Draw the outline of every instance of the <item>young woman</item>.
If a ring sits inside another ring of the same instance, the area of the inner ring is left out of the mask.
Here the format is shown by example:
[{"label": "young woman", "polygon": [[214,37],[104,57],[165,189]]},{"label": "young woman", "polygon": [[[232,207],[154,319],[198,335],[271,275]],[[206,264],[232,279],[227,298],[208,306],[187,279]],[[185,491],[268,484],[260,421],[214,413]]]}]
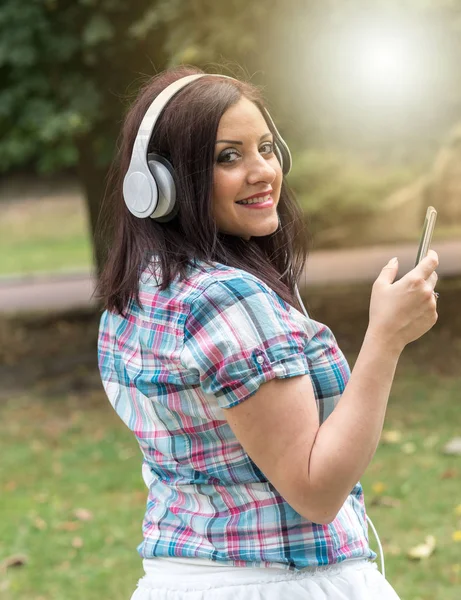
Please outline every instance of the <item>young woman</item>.
[{"label": "young woman", "polygon": [[146,573],[132,597],[136,600],[289,600],[314,599],[396,600],[397,595],[373,562],[377,555],[370,549],[362,488],[359,482],[377,447],[397,362],[405,345],[423,335],[437,320],[435,292],[437,259],[435,251],[396,283],[397,261],[386,264],[373,286],[368,330],[352,374],[330,328],[304,315],[296,284],[307,257],[307,238],[302,215],[284,179],[291,162],[289,151],[266,110],[259,92],[250,84],[184,67],[160,73],[145,86],[127,114],[111,182],[110,211],[115,228],[113,242],[99,285],[105,305],[99,331],[99,368],[109,401],[137,439],[143,456],[142,471],[148,494],[140,553]]}]

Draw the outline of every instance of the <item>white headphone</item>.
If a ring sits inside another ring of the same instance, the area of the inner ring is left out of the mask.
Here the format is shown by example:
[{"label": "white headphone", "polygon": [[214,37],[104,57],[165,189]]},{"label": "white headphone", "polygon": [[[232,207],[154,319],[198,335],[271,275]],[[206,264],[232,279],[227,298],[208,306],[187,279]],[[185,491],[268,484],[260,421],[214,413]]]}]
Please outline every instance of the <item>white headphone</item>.
[{"label": "white headphone", "polygon": [[[236,81],[230,77],[214,74],[196,74],[181,78],[168,86],[157,96],[149,107],[140,125],[134,144],[130,164],[123,183],[123,194],[126,205],[132,214],[140,218],[150,217],[162,221],[167,221],[175,215],[176,191],[173,177],[174,173],[173,167],[167,159],[157,154],[147,152],[149,142],[160,114],[172,98],[183,88],[201,77],[219,77]],[[278,132],[267,110],[263,109],[263,114],[267,121],[274,131],[274,151],[282,167],[282,171],[286,176],[291,168],[291,155],[288,147]]]},{"label": "white headphone", "polygon": [[[148,109],[140,125],[134,144],[130,164],[123,183],[123,194],[126,205],[132,214],[140,218],[150,218],[167,221],[174,212],[176,197],[176,191],[173,177],[174,169],[167,159],[157,154],[147,154],[148,145],[158,117],[167,104],[179,91],[190,83],[204,76],[219,77],[233,80],[234,79],[223,75],[197,74],[184,77],[167,86],[155,99]],[[289,149],[277,130],[267,110],[263,109],[264,116],[273,129],[274,135],[274,151],[281,165],[284,175],[288,174],[291,168],[292,161]],[[381,544],[377,533],[371,520],[367,514],[367,519],[374,531],[381,554],[381,566],[382,573],[385,577],[384,558]],[[309,318],[296,285],[296,293],[305,315]]]}]

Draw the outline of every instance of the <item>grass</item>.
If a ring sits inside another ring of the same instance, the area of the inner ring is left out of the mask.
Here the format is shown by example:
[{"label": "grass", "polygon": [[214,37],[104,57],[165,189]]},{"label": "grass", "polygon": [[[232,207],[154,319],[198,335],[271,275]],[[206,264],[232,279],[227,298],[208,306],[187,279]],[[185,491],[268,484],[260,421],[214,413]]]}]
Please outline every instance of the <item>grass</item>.
[{"label": "grass", "polygon": [[[1,218],[0,223],[0,276],[20,275],[66,271],[88,271],[92,269],[92,249],[84,198],[72,188],[68,189],[63,183],[62,193],[56,197],[49,195],[35,200],[27,199],[0,203]],[[434,236],[434,241],[458,238],[461,234],[460,223],[449,227],[437,226]],[[352,247],[364,245],[357,231],[347,244]],[[400,243],[415,242],[415,248],[418,241],[413,238],[399,239]]]},{"label": "grass", "polygon": [[[140,455],[132,435],[112,410],[97,380],[95,348],[98,314],[30,315],[0,320],[0,600],[128,600],[143,569],[135,547],[140,541],[146,493],[140,470]],[[442,448],[449,439],[459,435],[461,320],[459,305],[461,279],[440,280],[439,321],[433,330],[407,348],[398,367],[384,429],[402,435],[396,443],[382,443],[362,480],[368,509],[384,546],[387,576],[403,600],[458,600],[461,595],[461,543],[453,533],[461,531],[461,515],[455,511],[461,503],[460,479],[461,473],[460,457],[443,455]],[[7,226],[3,211],[0,235],[1,266],[10,272],[53,264],[59,268],[89,265],[89,249],[84,212],[74,204],[62,207],[65,217],[50,209],[48,217],[36,217],[25,206],[27,227],[10,214]],[[310,291],[308,301],[311,317],[330,326],[352,367],[367,324],[370,285],[332,287]],[[406,556],[409,549],[423,542],[429,534],[436,538],[436,552],[425,561],[412,561]],[[45,254],[56,262],[39,263],[41,238]],[[7,559],[16,556],[23,566],[7,567]],[[378,549],[370,531],[371,547]],[[49,238],[49,230],[54,234],[54,247]],[[6,256],[14,246],[16,256]]]},{"label": "grass", "polygon": [[[129,598],[141,573],[141,563],[134,546],[140,541],[140,529],[145,497],[139,466],[139,454],[128,431],[119,423],[118,418],[104,402],[101,394],[96,394],[82,403],[80,398],[70,396],[47,400],[33,400],[28,397],[15,397],[2,408],[1,463],[2,494],[0,500],[0,512],[3,516],[0,546],[0,560],[12,555],[25,554],[28,563],[22,567],[10,568],[0,587],[0,597],[10,600],[70,600],[110,598],[116,600]],[[75,513],[79,508],[88,512],[81,513]]]},{"label": "grass", "polygon": [[[0,584],[0,597],[10,600],[97,600],[104,598],[123,600],[129,598],[141,573],[141,562],[134,548],[140,540],[140,529],[146,495],[140,472],[140,455],[132,435],[119,420],[99,389],[85,394],[70,393],[53,398],[19,395],[11,397],[2,406],[0,416],[0,487],[0,513],[2,517],[0,544],[0,562],[13,554],[26,555],[27,564],[7,570]],[[442,455],[441,449],[446,441],[459,433],[459,400],[460,378],[444,378],[400,368],[393,388],[385,429],[402,433],[399,443],[381,444],[373,461],[362,480],[369,512],[384,545],[387,576],[403,600],[458,600],[461,587],[461,542],[454,541],[452,534],[461,528],[461,516],[454,511],[461,502],[459,483],[460,470],[459,457]],[[436,552],[425,562],[408,560],[405,553],[412,547],[423,542],[428,534],[437,538]],[[399,506],[388,508],[382,498],[400,502]],[[370,532],[372,547],[377,548]]]},{"label": "grass", "polygon": [[[453,534],[461,529],[461,515],[457,509],[461,504],[459,478],[461,474],[459,456],[444,455],[441,450],[447,441],[458,435],[460,378],[445,378],[401,370],[394,384],[384,430],[402,433],[400,442],[390,444],[382,443],[362,480],[365,491],[369,514],[373,521],[383,544],[388,578],[403,600],[427,600],[437,598],[452,600],[459,598],[461,589],[461,541],[455,541]],[[406,555],[410,549],[424,542],[428,534],[436,537],[436,551],[425,561],[411,561]],[[389,507],[383,498],[399,501],[397,506]]]},{"label": "grass", "polygon": [[[0,320],[0,510],[0,594],[1,600],[128,600],[143,570],[136,548],[141,539],[141,524],[147,494],[140,473],[140,455],[133,437],[110,406],[100,387],[95,351],[99,312],[90,309],[79,312],[23,315]],[[392,432],[396,443],[382,443],[362,480],[368,512],[378,530],[385,552],[387,577],[403,600],[458,600],[461,592],[461,543],[453,533],[461,531],[461,515],[455,511],[461,503],[460,481],[461,472],[460,457],[442,454],[444,443],[459,434],[461,315],[459,308],[461,279],[441,280],[439,284],[439,322],[419,341],[408,346],[399,363],[386,417],[385,432]],[[352,366],[355,361],[367,323],[370,285],[312,290],[307,299],[312,317],[331,328]],[[411,561],[406,553],[429,535],[436,537],[436,552],[425,561]],[[26,565],[6,568],[5,559],[25,555]],[[370,530],[370,541],[376,552],[377,546]]]},{"label": "grass", "polygon": [[57,199],[44,197],[40,200],[25,200],[1,204],[0,235],[0,275],[6,276],[45,272],[68,271],[78,270],[89,271],[92,265],[92,253],[87,218],[83,201],[75,197]]}]

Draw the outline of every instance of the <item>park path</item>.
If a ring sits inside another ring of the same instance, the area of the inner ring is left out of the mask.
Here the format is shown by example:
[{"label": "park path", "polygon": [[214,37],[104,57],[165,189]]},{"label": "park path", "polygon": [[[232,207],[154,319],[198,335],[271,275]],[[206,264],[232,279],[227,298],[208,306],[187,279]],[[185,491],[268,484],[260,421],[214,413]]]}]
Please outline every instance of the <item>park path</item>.
[{"label": "park path", "polygon": [[[399,278],[413,268],[417,249],[416,244],[376,246],[350,249],[313,251],[309,256],[306,269],[299,283],[300,290],[315,286],[325,286],[337,284],[373,283],[383,266],[395,255],[399,258]],[[96,303],[92,298],[95,282],[94,276],[90,273],[67,273],[58,275],[13,277],[0,279],[0,313],[17,313],[27,311],[52,311],[88,307]],[[439,278],[461,275],[461,240],[435,241],[432,246],[438,252],[440,264],[437,270]]]}]

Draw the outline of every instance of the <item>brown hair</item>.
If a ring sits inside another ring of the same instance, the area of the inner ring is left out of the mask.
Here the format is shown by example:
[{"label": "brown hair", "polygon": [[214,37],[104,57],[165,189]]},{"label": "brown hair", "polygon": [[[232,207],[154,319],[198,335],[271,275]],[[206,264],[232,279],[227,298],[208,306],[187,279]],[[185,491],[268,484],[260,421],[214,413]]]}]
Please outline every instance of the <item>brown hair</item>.
[{"label": "brown hair", "polygon": [[166,157],[173,166],[176,189],[177,215],[168,222],[158,222],[150,218],[140,219],[131,214],[125,204],[122,192],[123,180],[128,167],[135,138],[142,119],[155,97],[172,82],[184,76],[204,72],[197,68],[181,66],[167,70],[152,78],[142,89],[127,113],[120,137],[118,153],[111,167],[102,220],[104,226],[103,239],[111,239],[104,268],[99,279],[97,294],[106,309],[123,314],[129,301],[133,299],[139,304],[139,276],[148,265],[153,255],[157,255],[161,266],[160,290],[167,288],[175,277],[185,278],[189,266],[196,260],[202,260],[208,264],[216,262],[248,271],[263,281],[288,303],[301,310],[293,289],[304,267],[308,255],[309,237],[302,212],[287,184],[283,180],[278,208],[280,227],[271,235],[252,238],[248,241],[218,231],[212,215],[212,189],[215,141],[220,119],[226,110],[244,96],[261,108],[264,103],[257,88],[246,82],[213,77],[203,77],[189,84],[168,103],[157,122],[147,150]]}]

